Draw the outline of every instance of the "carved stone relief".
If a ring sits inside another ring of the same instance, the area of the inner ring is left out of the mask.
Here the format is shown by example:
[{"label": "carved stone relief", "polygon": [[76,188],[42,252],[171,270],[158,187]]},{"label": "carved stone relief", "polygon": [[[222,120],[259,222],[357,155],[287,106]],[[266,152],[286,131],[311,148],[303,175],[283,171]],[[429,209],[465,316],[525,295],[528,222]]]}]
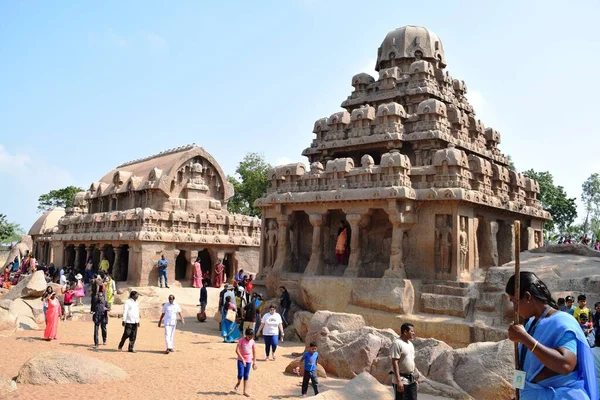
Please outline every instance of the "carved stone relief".
[{"label": "carved stone relief", "polygon": [[466,229],[467,218],[462,216],[460,218],[459,248],[460,255],[459,262],[461,274],[463,272],[467,272],[468,268],[467,261],[467,257],[469,249],[469,240],[468,235]]},{"label": "carved stone relief", "polygon": [[278,225],[275,220],[271,220],[267,222],[268,229],[265,232],[265,239],[267,244],[267,248],[266,261],[265,266],[270,268],[274,265],[276,258],[277,254],[278,234]]},{"label": "carved stone relief", "polygon": [[445,214],[439,214],[435,216],[435,254],[436,258],[435,269],[435,273],[450,273],[452,266],[452,216]]}]

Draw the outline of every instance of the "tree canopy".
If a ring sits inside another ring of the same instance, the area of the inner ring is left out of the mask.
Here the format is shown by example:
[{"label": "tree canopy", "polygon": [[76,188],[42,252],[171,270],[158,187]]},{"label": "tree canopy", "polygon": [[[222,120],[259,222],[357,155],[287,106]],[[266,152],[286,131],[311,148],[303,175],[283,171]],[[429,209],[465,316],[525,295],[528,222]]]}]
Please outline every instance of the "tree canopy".
[{"label": "tree canopy", "polygon": [[568,198],[563,186],[556,186],[553,181],[553,177],[551,173],[547,171],[543,172],[537,172],[531,169],[524,172],[523,174],[528,177],[539,182],[540,191],[538,198],[544,210],[549,211],[552,215],[553,220],[546,222],[545,227],[546,231],[553,232],[557,228],[559,232],[564,233],[571,227],[577,216],[577,211],[575,202],[575,198]]},{"label": "tree canopy", "polygon": [[38,199],[39,204],[38,207],[38,211],[41,212],[47,211],[53,208],[59,207],[66,208],[71,207],[73,203],[73,199],[76,193],[83,191],[83,189],[79,187],[73,186],[69,186],[61,189],[53,190],[45,194],[42,194]]},{"label": "tree canopy", "polygon": [[272,167],[264,159],[263,155],[256,153],[248,153],[239,164],[236,170],[239,179],[233,176],[228,176],[228,181],[233,185],[235,193],[233,197],[228,204],[228,210],[233,213],[237,213],[255,216],[261,216],[260,208],[253,207],[255,200],[261,197],[266,193],[268,186],[268,170]]},{"label": "tree canopy", "polygon": [[596,173],[592,173],[582,185],[582,194],[581,199],[584,205],[586,216],[583,226],[583,231],[586,235],[590,226],[598,226],[597,222],[600,217],[600,174]]},{"label": "tree canopy", "polygon": [[25,234],[24,230],[18,224],[9,222],[6,215],[0,213],[0,243],[9,243],[16,242],[20,240],[21,236]]}]

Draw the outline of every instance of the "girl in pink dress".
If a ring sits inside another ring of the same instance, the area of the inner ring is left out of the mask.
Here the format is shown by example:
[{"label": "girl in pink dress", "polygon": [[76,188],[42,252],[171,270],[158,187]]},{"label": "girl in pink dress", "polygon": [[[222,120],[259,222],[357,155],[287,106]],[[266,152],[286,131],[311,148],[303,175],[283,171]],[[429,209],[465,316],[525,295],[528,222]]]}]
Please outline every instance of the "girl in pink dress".
[{"label": "girl in pink dress", "polygon": [[57,334],[59,319],[62,313],[61,308],[60,302],[56,297],[56,292],[53,292],[48,300],[48,308],[46,312],[46,327],[44,333],[44,338],[47,340],[58,339]]},{"label": "girl in pink dress", "polygon": [[193,286],[195,288],[200,288],[203,286],[202,283],[202,273],[200,259],[196,259],[194,263],[194,267]]},{"label": "girl in pink dress", "polygon": [[74,292],[75,300],[75,305],[83,305],[83,303],[82,298],[85,296],[84,285],[82,281],[82,274],[78,274],[74,277],[77,279],[77,283],[76,283]]}]

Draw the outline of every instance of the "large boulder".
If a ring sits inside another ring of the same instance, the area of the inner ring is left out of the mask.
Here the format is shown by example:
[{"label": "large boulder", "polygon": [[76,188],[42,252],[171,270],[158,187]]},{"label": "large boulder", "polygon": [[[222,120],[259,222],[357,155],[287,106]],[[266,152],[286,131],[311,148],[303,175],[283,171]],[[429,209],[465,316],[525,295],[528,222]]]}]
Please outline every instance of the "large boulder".
[{"label": "large boulder", "polygon": [[[298,357],[291,362],[285,369],[286,374],[287,373],[293,374],[297,374],[303,377],[304,371],[304,362],[300,359],[303,357]],[[317,376],[321,378],[327,378],[327,374],[324,368],[321,364],[317,363]]]},{"label": "large boulder", "polygon": [[381,330],[365,326],[357,330],[341,331],[330,331],[326,326],[322,329],[316,341],[318,347],[321,362],[327,372],[337,376],[350,379],[363,372],[375,372],[381,380],[385,380],[391,368],[391,362],[389,358],[389,351],[392,341],[397,335],[391,330]]},{"label": "large boulder", "polygon": [[0,376],[0,399],[11,398],[11,396],[18,398],[16,395],[17,385],[15,381],[4,377]]},{"label": "large boulder", "polygon": [[351,331],[359,329],[366,325],[364,319],[361,315],[342,313],[336,313],[328,311],[317,311],[313,316],[310,321],[305,339],[305,343],[316,341],[321,332],[322,328],[326,327],[330,331]]},{"label": "large boulder", "polygon": [[0,308],[0,337],[4,337],[12,335],[15,331],[17,327],[17,316],[13,314],[8,310]]},{"label": "large boulder", "polygon": [[308,333],[308,328],[311,320],[314,314],[310,312],[306,311],[299,311],[294,314],[294,318],[293,323],[295,329],[300,338],[304,341]]},{"label": "large boulder", "polygon": [[22,259],[28,251],[32,251],[33,247],[33,238],[29,235],[23,235],[19,241],[10,251],[7,256],[6,260],[2,268],[2,270],[11,262],[14,260],[15,256],[19,256]]},{"label": "large boulder", "polygon": [[390,386],[386,386],[380,383],[372,376],[367,372],[363,372],[347,383],[346,385],[339,389],[329,390],[321,393],[312,398],[322,400],[362,400],[366,399],[373,400],[388,400],[394,397]]},{"label": "large boulder", "polygon": [[407,279],[361,279],[360,285],[355,285],[352,291],[351,300],[351,304],[367,308],[383,311],[405,314],[412,314],[414,307],[415,292],[411,281]]},{"label": "large boulder", "polygon": [[[458,394],[463,393],[462,398],[466,393],[476,399],[503,399],[510,398],[514,392],[511,383],[511,379],[514,368],[514,348],[512,342],[505,340],[496,343],[491,342],[474,343],[465,348],[453,350],[443,342],[433,339],[417,339],[414,341],[417,367],[429,380],[446,385],[446,387],[431,385],[421,385],[421,390],[433,394],[443,394],[447,395],[453,391]],[[472,378],[477,375],[477,379]]]},{"label": "large boulder", "polygon": [[43,305],[41,299],[37,298],[25,298],[21,300],[31,308],[32,316],[36,323],[41,324],[45,323],[45,317],[43,309]]},{"label": "large boulder", "polygon": [[128,374],[122,369],[116,366],[89,356],[77,353],[67,352],[44,352],[36,355],[23,364],[20,369],[16,381],[18,383],[38,385],[78,383],[81,384],[92,384],[106,382],[126,380]]},{"label": "large boulder", "polygon": [[302,341],[300,337],[296,331],[294,325],[289,325],[284,329],[285,337],[285,341],[288,342],[300,342]]},{"label": "large boulder", "polygon": [[7,293],[3,296],[3,300],[14,300],[23,297],[27,297],[42,296],[42,295],[46,289],[47,285],[43,271],[37,271],[32,274],[26,276]]}]

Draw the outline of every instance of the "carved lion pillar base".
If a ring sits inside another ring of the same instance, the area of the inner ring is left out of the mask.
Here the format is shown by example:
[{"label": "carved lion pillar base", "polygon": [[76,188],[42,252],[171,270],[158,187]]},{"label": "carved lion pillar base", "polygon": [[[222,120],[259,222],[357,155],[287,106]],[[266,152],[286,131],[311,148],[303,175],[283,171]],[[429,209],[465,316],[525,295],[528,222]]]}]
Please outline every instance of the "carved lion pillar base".
[{"label": "carved lion pillar base", "polygon": [[347,214],[346,219],[350,225],[351,230],[351,234],[350,253],[348,265],[344,272],[344,276],[349,277],[358,277],[359,273],[361,252],[360,245],[360,223],[363,216],[360,214]]},{"label": "carved lion pillar base", "polygon": [[395,217],[389,216],[393,226],[392,237],[392,242],[390,254],[390,264],[389,269],[385,271],[384,276],[398,278],[406,279],[406,275],[403,262],[403,248],[404,230],[402,227],[402,222]]},{"label": "carved lion pillar base", "polygon": [[324,265],[322,250],[322,227],[324,219],[323,214],[309,214],[309,220],[313,228],[312,245],[312,250],[310,259],[305,271],[305,275],[323,275]]}]

